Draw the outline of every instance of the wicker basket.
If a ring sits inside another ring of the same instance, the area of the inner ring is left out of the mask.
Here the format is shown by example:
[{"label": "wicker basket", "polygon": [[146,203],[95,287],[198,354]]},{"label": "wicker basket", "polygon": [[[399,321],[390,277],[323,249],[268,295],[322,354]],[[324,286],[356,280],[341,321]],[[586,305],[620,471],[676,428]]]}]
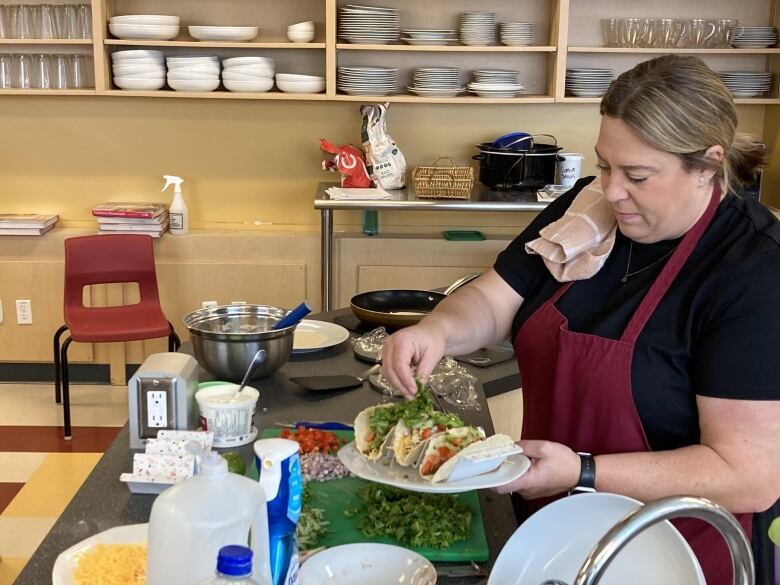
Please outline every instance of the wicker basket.
[{"label": "wicker basket", "polygon": [[[457,167],[455,161],[452,157],[439,157],[434,161],[433,166],[417,166],[413,173],[413,187],[418,198],[438,198],[469,199],[474,181],[474,173],[472,167]],[[440,166],[438,161],[447,160],[451,161],[451,166]]]}]

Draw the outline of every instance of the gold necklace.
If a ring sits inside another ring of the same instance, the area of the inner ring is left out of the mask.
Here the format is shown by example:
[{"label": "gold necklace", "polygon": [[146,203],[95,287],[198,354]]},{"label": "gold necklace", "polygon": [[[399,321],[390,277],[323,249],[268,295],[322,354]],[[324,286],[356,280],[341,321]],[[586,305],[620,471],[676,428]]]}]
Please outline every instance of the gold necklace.
[{"label": "gold necklace", "polygon": [[628,261],[625,275],[620,279],[623,284],[627,283],[628,279],[657,265],[671,255],[675,250],[677,246],[676,245],[661,257],[653,262],[651,264],[633,272],[629,272],[630,266],[633,247],[633,240],[631,240],[629,250]]}]

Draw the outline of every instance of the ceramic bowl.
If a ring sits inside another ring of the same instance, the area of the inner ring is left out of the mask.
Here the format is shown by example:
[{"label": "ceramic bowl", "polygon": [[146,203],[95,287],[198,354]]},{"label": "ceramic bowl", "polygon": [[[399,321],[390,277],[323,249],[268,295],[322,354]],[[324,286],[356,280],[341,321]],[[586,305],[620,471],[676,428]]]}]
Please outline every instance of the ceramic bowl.
[{"label": "ceramic bowl", "polygon": [[316,82],[310,81],[306,82],[286,81],[277,80],[277,86],[282,92],[289,93],[304,93],[313,94],[322,92],[325,88],[325,82]]},{"label": "ceramic bowl", "polygon": [[208,80],[176,79],[171,79],[169,76],[168,84],[171,88],[177,91],[193,91],[204,92],[213,91],[219,87],[220,81],[218,76]]},{"label": "ceramic bowl", "polygon": [[110,18],[109,22],[115,24],[144,25],[179,26],[181,20],[179,16],[157,15],[122,15],[120,16],[115,16]]},{"label": "ceramic bowl", "polygon": [[109,23],[109,30],[113,36],[120,39],[137,40],[172,40],[178,36],[180,27],[177,25],[157,25],[131,24]]},{"label": "ceramic bowl", "polygon": [[232,67],[248,65],[254,65],[261,64],[272,68],[276,65],[274,59],[265,57],[253,56],[244,56],[240,57],[236,57],[224,59],[222,63],[224,67]]},{"label": "ceramic bowl", "polygon": [[157,90],[162,88],[166,82],[164,77],[153,78],[137,77],[114,77],[114,84],[121,89],[142,91]]},{"label": "ceramic bowl", "polygon": [[276,75],[276,79],[281,81],[302,82],[324,82],[325,78],[320,76],[316,76],[296,74],[278,73]]},{"label": "ceramic bowl", "polygon": [[259,80],[270,80],[273,85],[274,78],[273,74],[254,74],[234,73],[228,70],[222,72],[222,79],[229,81],[252,82],[259,82]]},{"label": "ceramic bowl", "polygon": [[288,31],[297,32],[307,32],[315,30],[315,25],[313,21],[305,21],[289,25],[287,28]]},{"label": "ceramic bowl", "polygon": [[272,89],[274,83],[273,79],[267,78],[260,78],[253,80],[223,79],[223,84],[226,89],[233,92],[266,92]]},{"label": "ceramic bowl", "polygon": [[111,53],[111,58],[114,63],[118,62],[142,60],[148,60],[146,59],[162,62],[164,62],[164,55],[162,51],[150,50],[126,50],[122,51],[118,51]]},{"label": "ceramic bowl", "polygon": [[315,34],[314,30],[300,32],[287,30],[287,36],[290,41],[294,43],[304,43],[311,42],[314,38]]}]

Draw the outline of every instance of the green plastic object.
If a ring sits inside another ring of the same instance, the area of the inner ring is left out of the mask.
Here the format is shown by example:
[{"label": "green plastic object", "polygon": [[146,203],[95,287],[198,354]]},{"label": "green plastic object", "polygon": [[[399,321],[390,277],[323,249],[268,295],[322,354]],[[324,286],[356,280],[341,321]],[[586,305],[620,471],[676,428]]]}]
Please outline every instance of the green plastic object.
[{"label": "green plastic object", "polygon": [[443,235],[446,240],[453,241],[482,241],[486,239],[485,235],[481,232],[476,230],[448,230],[443,232]]},{"label": "green plastic object", "polygon": [[780,547],[780,516],[771,523],[769,530],[769,537],[771,541],[776,545],[774,546]]},{"label": "green plastic object", "polygon": [[[358,530],[361,514],[348,518],[344,516],[343,511],[361,507],[362,501],[357,494],[370,482],[354,477],[322,482],[313,481],[308,484],[314,497],[314,507],[324,508],[324,519],[329,522],[327,533],[319,538],[317,545],[327,547],[362,542],[373,542],[399,545],[393,538],[367,538]],[[446,561],[450,562],[467,561],[483,562],[488,560],[489,552],[482,515],[477,492],[473,491],[459,494],[458,499],[469,507],[472,513],[472,521],[469,540],[460,541],[445,549],[419,548],[412,549],[432,561]],[[354,439],[353,431],[330,431],[349,442]],[[279,436],[281,429],[267,429],[262,432],[262,438],[271,438]],[[247,476],[253,479],[258,479],[256,460],[249,467]]]}]

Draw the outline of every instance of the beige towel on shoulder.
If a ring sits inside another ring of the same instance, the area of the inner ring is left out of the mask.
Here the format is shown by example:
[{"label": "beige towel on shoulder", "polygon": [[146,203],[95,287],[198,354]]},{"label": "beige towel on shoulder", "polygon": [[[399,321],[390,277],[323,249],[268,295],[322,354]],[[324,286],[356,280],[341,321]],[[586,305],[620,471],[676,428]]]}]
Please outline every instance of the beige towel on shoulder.
[{"label": "beige towel on shoulder", "polygon": [[611,207],[605,199],[599,177],[577,194],[569,208],[561,218],[540,230],[540,237],[525,244],[526,253],[540,255],[551,274],[559,283],[590,278],[598,272],[607,260],[615,241],[617,223]]}]

